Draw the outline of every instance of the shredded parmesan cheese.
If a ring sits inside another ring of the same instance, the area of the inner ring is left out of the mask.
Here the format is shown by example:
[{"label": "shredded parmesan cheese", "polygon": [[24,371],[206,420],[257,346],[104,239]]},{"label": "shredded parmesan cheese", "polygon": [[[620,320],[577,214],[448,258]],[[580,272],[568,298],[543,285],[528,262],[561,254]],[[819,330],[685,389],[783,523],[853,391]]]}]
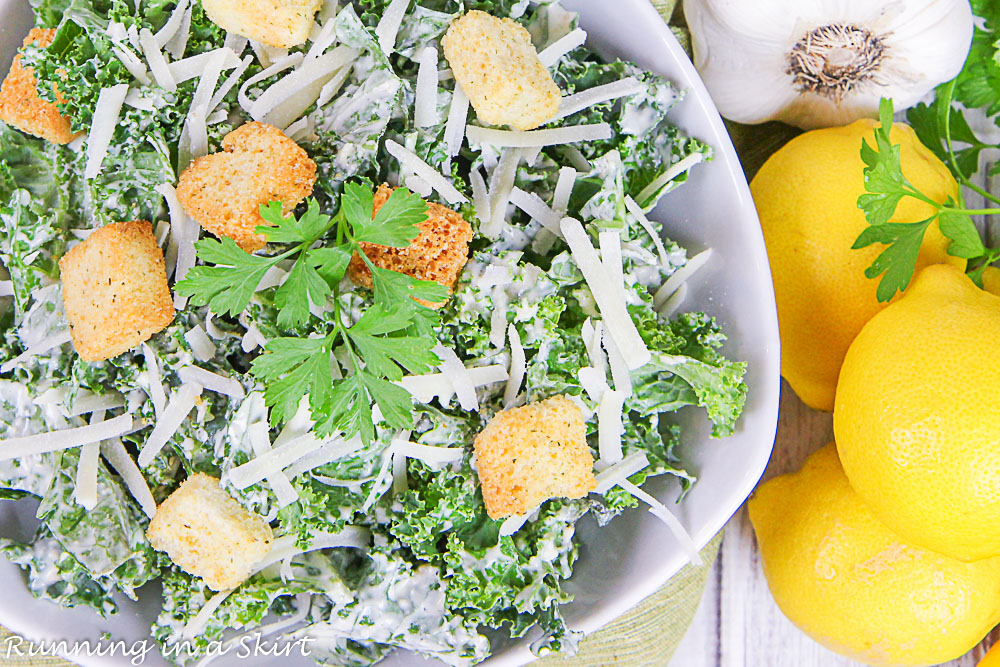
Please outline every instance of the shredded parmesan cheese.
[{"label": "shredded parmesan cheese", "polygon": [[205,603],[195,616],[190,619],[183,627],[181,631],[181,637],[188,640],[193,639],[202,633],[207,626],[212,617],[221,605],[235,589],[228,589],[217,593]]},{"label": "shredded parmesan cheese", "polygon": [[[429,403],[436,397],[444,404],[450,401],[455,392],[450,376],[443,373],[434,373],[430,374],[405,376],[397,383],[405,389],[420,403]],[[466,376],[475,388],[507,380],[508,376],[507,370],[498,365],[466,368]]]},{"label": "shredded parmesan cheese", "polygon": [[701,162],[704,158],[703,153],[692,153],[669,167],[665,172],[655,179],[640,192],[638,197],[638,201],[645,202],[651,198],[666,184],[690,169],[695,165]]},{"label": "shredded parmesan cheese", "polygon": [[35,356],[38,356],[67,343],[71,342],[71,336],[68,329],[50,335],[31,345],[23,352],[14,358],[0,365],[0,373],[6,373],[14,369],[21,363]]},{"label": "shredded parmesan cheese", "polygon": [[419,64],[416,82],[416,86],[414,110],[414,123],[417,128],[429,127],[438,123],[437,110],[437,75],[438,53],[437,48],[433,46],[427,46],[420,51],[417,60]]},{"label": "shredded parmesan cheese", "polygon": [[440,370],[449,380],[458,398],[461,408],[467,411],[478,411],[479,405],[474,385],[469,378],[466,368],[453,350],[438,343],[434,349],[434,353],[441,359]]},{"label": "shredded parmesan cheese", "polygon": [[304,457],[316,451],[332,440],[341,441],[338,439],[320,440],[311,433],[305,433],[286,442],[282,442],[280,436],[275,441],[273,449],[265,454],[258,456],[245,464],[232,469],[228,473],[229,478],[234,487],[241,490],[264,479],[270,473],[283,470]]},{"label": "shredded parmesan cheese", "polygon": [[558,113],[552,120],[557,120],[573,114],[597,104],[619,98],[631,96],[646,90],[646,85],[634,77],[628,77],[621,80],[591,88],[562,98]]},{"label": "shredded parmesan cheese", "polygon": [[562,216],[548,207],[538,195],[524,191],[519,188],[515,187],[511,190],[510,202],[540,223],[546,229],[557,236],[561,236],[560,223]]},{"label": "shredded parmesan cheese", "polygon": [[105,440],[131,432],[134,424],[131,415],[126,414],[111,419],[84,426],[0,440],[0,461],[8,460],[81,446]]},{"label": "shredded parmesan cheese", "polygon": [[524,514],[522,515],[514,515],[509,517],[504,520],[499,529],[499,534],[501,537],[506,536],[510,536],[516,533],[524,525],[528,518],[529,514]]},{"label": "shredded parmesan cheese", "polygon": [[477,167],[470,172],[470,182],[477,219],[484,225],[490,220],[491,214],[489,195],[487,189],[485,181],[479,168]]},{"label": "shredded parmesan cheese", "polygon": [[499,348],[503,347],[505,341],[507,321],[507,312],[509,304],[509,298],[504,286],[498,285],[492,288],[492,301],[491,324],[489,338],[490,342],[494,347]]},{"label": "shredded parmesan cheese", "polygon": [[689,259],[686,264],[673,273],[663,284],[657,291],[654,296],[654,308],[658,308],[664,305],[668,298],[697,271],[706,264],[711,257],[713,249],[709,248]]},{"label": "shredded parmesan cheese", "polygon": [[255,574],[267,568],[288,558],[292,558],[315,550],[331,548],[365,548],[372,537],[367,529],[354,526],[347,526],[337,533],[314,533],[309,544],[305,549],[298,548],[296,535],[286,535],[275,539],[269,552],[263,559],[254,565],[253,572]]},{"label": "shredded parmesan cheese", "polygon": [[[74,492],[74,498],[78,504],[88,511],[96,507],[98,500],[97,480],[100,451],[100,445],[97,441],[84,445],[81,449],[78,461]],[[105,420],[105,410],[94,411],[89,424],[95,424]]]},{"label": "shredded parmesan cheese", "polygon": [[182,15],[180,25],[175,33],[164,46],[166,50],[175,61],[183,58],[189,38],[192,19],[193,6],[189,3]]},{"label": "shredded parmesan cheese", "polygon": [[601,123],[547,129],[521,131],[513,130],[502,130],[472,125],[467,125],[466,134],[470,141],[483,144],[489,144],[499,147],[523,148],[555,145],[609,139],[613,133],[609,124]]},{"label": "shredded parmesan cheese", "polygon": [[214,94],[208,105],[209,113],[213,112],[228,94],[247,70],[253,59],[249,54],[241,61],[225,81]]},{"label": "shredded parmesan cheese", "polygon": [[449,156],[454,156],[458,154],[464,139],[470,101],[460,86],[456,83],[453,93],[448,116],[445,127],[444,138]]},{"label": "shredded parmesan cheese", "polygon": [[146,481],[138,467],[125,448],[120,438],[116,437],[100,443],[100,450],[111,466],[123,479],[128,489],[144,513],[151,519],[155,514],[157,506]]},{"label": "shredded parmesan cheese", "polygon": [[142,345],[143,354],[146,365],[147,381],[149,386],[148,393],[151,401],[154,407],[154,414],[159,418],[163,413],[166,403],[166,398],[164,389],[162,385],[158,359],[155,353],[145,341]]},{"label": "shredded parmesan cheese", "polygon": [[561,227],[574,259],[577,263],[592,293],[605,322],[609,332],[622,352],[629,369],[636,369],[648,362],[651,356],[628,312],[620,290],[614,283],[612,278],[600,260],[580,222],[568,217],[562,220]]},{"label": "shredded parmesan cheese", "polygon": [[612,389],[604,391],[599,403],[598,416],[599,455],[601,461],[612,464],[622,460],[623,456],[621,436],[625,433],[622,421],[622,413],[625,396],[623,392]]},{"label": "shredded parmesan cheese", "polygon": [[407,465],[407,458],[399,452],[394,451],[392,455],[391,472],[392,470],[392,494],[396,496],[408,490]]},{"label": "shredded parmesan cheese", "polygon": [[255,120],[265,122],[283,128],[299,117],[318,98],[323,87],[337,71],[347,65],[357,57],[358,51],[345,46],[340,46],[330,52],[304,62],[296,69],[266,89],[251,105],[247,111]]},{"label": "shredded parmesan cheese", "polygon": [[596,485],[594,492],[602,495],[615,486],[617,486],[624,480],[648,466],[649,462],[645,452],[635,452],[617,463],[602,470],[596,476]]},{"label": "shredded parmesan cheese", "polygon": [[619,486],[634,496],[650,506],[650,512],[668,526],[688,556],[690,563],[694,565],[701,565],[702,561],[697,546],[681,522],[670,512],[668,508],[655,498],[637,486],[626,479],[619,482]]},{"label": "shredded parmesan cheese", "polygon": [[394,441],[392,446],[394,453],[409,458],[417,459],[431,463],[445,463],[461,461],[464,455],[463,447],[452,447],[432,446],[411,442],[405,439]]},{"label": "shredded parmesan cheese", "polygon": [[68,411],[68,417],[74,417],[86,414],[118,408],[125,406],[125,401],[123,396],[116,391],[111,391],[105,394],[97,394],[84,390],[80,390],[77,394],[72,405],[72,409]]},{"label": "shredded parmesan cheese", "polygon": [[663,305],[656,309],[659,314],[667,318],[671,317],[680,307],[686,298],[689,288],[687,283],[683,283],[671,296],[667,298]]},{"label": "shredded parmesan cheese", "polygon": [[165,90],[172,92],[176,91],[176,84],[170,72],[167,61],[161,51],[154,36],[149,29],[143,28],[139,34],[140,44],[156,83]]},{"label": "shredded parmesan cheese", "polygon": [[195,383],[201,385],[204,389],[237,399],[244,399],[245,391],[241,383],[234,378],[226,377],[211,372],[198,366],[189,365],[182,368],[177,372],[182,382]]},{"label": "shredded parmesan cheese", "polygon": [[328,18],[324,23],[317,33],[309,50],[306,55],[306,61],[320,57],[337,40],[336,31],[337,23],[335,18]]},{"label": "shredded parmesan cheese", "polygon": [[[266,475],[265,479],[275,494],[279,509],[299,501],[299,497],[286,476],[280,470]],[[272,450],[269,435],[269,428],[267,422],[256,422],[247,426],[247,435],[255,456],[263,456]]]},{"label": "shredded parmesan cheese", "polygon": [[469,201],[452,184],[448,179],[421,159],[415,154],[393,140],[389,139],[385,142],[386,151],[398,160],[403,167],[411,171],[427,182],[450,204],[463,203]]},{"label": "shredded parmesan cheese", "polygon": [[508,337],[510,342],[511,354],[510,368],[508,372],[508,379],[505,388],[503,401],[505,409],[511,407],[515,404],[526,370],[526,359],[519,332],[512,322],[508,327]]},{"label": "shredded parmesan cheese", "polygon": [[[216,55],[216,50],[201,53],[169,64],[172,76],[177,84],[199,77],[204,73],[208,64]],[[232,50],[223,48],[226,55],[222,68],[224,70],[232,69],[240,64],[240,60]]]},{"label": "shredded parmesan cheese", "polygon": [[113,41],[112,51],[130,74],[142,85],[149,85],[150,81],[148,76],[146,67],[138,57],[122,42],[117,42]]},{"label": "shredded parmesan cheese", "polygon": [[110,143],[119,121],[121,109],[128,91],[128,84],[119,84],[108,88],[101,89],[93,113],[93,122],[88,136],[86,152],[86,164],[84,174],[86,179],[95,179],[101,172],[103,161],[107,154]]},{"label": "shredded parmesan cheese", "polygon": [[356,436],[346,441],[338,439],[328,441],[315,451],[303,457],[285,469],[286,475],[292,478],[326,464],[343,458],[359,451],[365,445],[359,436]]},{"label": "shredded parmesan cheese", "polygon": [[182,384],[172,396],[148,437],[138,456],[138,464],[142,467],[148,466],[159,452],[174,435],[195,405],[202,391],[200,385],[192,384]]},{"label": "shredded parmesan cheese", "polygon": [[394,50],[398,32],[407,9],[411,0],[391,0],[375,28],[375,35],[382,50],[387,55],[391,54]]},{"label": "shredded parmesan cheese", "polygon": [[584,30],[577,28],[553,42],[537,54],[539,59],[545,67],[552,67],[565,55],[584,44],[587,38],[587,34]]},{"label": "shredded parmesan cheese", "polygon": [[506,217],[506,213],[510,200],[516,178],[517,171],[522,155],[521,150],[508,148],[502,152],[499,162],[494,170],[490,180],[490,217],[489,222],[480,228],[481,233],[490,238],[496,238],[501,234]]},{"label": "shredded parmesan cheese", "polygon": [[633,389],[630,372],[622,354],[613,338],[605,331],[602,337],[604,347],[606,350],[615,390],[621,392],[627,398],[632,396]]},{"label": "shredded parmesan cheese", "polygon": [[155,41],[157,48],[161,49],[174,37],[181,25],[185,13],[188,7],[190,0],[178,0],[167,21],[159,31],[155,35]]},{"label": "shredded parmesan cheese", "polygon": [[665,248],[661,239],[644,213],[641,208],[630,195],[625,195],[625,205],[627,209],[639,223],[646,232],[653,240],[660,259],[660,263],[663,268],[669,269],[671,265]]},{"label": "shredded parmesan cheese", "polygon": [[593,402],[600,403],[604,393],[610,389],[607,383],[605,371],[591,366],[579,368],[577,375],[577,379]]},{"label": "shredded parmesan cheese", "polygon": [[212,359],[217,354],[217,349],[214,343],[207,335],[201,324],[197,324],[183,335],[185,339],[191,347],[194,357],[199,361],[206,362]]}]

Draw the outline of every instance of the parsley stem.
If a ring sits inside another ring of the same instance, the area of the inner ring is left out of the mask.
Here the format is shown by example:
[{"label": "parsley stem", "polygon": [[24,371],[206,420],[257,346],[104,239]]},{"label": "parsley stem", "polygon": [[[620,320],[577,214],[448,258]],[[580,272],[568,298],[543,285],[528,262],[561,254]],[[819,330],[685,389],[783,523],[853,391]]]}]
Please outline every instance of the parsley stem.
[{"label": "parsley stem", "polygon": [[968,215],[1000,215],[1000,208],[974,209],[943,207],[945,209]]},{"label": "parsley stem", "polygon": [[[971,181],[959,167],[953,146],[951,131],[951,122],[952,102],[957,83],[957,78],[942,86],[941,93],[939,120],[941,124],[949,159],[954,173],[958,175],[961,183],[981,196],[1000,205],[1000,199]],[[959,201],[964,207],[964,198],[959,190]]]}]

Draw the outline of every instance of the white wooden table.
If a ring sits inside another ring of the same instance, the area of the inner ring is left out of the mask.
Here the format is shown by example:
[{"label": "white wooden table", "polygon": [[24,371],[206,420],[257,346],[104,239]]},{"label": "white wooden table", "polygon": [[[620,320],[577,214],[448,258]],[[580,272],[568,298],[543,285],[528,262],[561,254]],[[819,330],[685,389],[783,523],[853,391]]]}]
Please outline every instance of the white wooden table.
[{"label": "white wooden table", "polygon": [[[761,570],[756,542],[744,505],[729,523],[703,599],[693,623],[671,662],[669,667],[845,667],[859,665],[825,649],[796,628],[778,609],[771,596]],[[802,403],[786,383],[782,381],[781,409],[776,443],[764,479],[798,470],[808,455],[832,439],[832,418],[830,414],[813,411]],[[973,667],[989,646],[1000,638],[1000,630],[995,630],[981,645],[961,659],[947,664],[951,667]]]}]

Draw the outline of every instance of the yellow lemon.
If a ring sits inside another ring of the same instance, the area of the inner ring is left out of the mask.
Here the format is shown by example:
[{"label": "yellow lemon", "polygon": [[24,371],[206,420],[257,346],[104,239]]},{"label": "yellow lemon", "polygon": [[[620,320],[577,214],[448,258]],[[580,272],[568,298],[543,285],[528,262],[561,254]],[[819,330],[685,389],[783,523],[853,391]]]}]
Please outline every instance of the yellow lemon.
[{"label": "yellow lemon", "polygon": [[[781,372],[801,399],[812,408],[832,411],[836,385],[844,354],[863,325],[884,306],[875,298],[878,281],[865,278],[864,271],[885,248],[879,245],[852,251],[852,245],[867,225],[864,214],[857,206],[858,197],[865,192],[860,148],[864,137],[871,143],[875,121],[864,119],[847,126],[810,131],[794,139],[777,152],[764,164],[750,185],[762,226],[774,282],[781,338]],[[893,144],[899,144],[903,174],[919,190],[940,203],[957,196],[957,186],[946,166],[924,147],[908,125],[894,124],[890,136]],[[918,266],[950,261],[964,267],[964,261],[946,255],[948,242],[934,223],[927,231]],[[901,201],[892,222],[915,222],[931,217],[934,208],[909,196]]]},{"label": "yellow lemon", "polygon": [[985,656],[981,659],[977,665],[977,667],[1000,667],[1000,642],[993,645]]},{"label": "yellow lemon", "polygon": [[844,469],[853,487],[881,521],[905,540],[956,558],[970,561],[1000,554],[1000,298],[977,287],[962,271],[942,264],[924,268],[903,296],[868,322],[850,347],[841,371],[834,414],[834,432]]},{"label": "yellow lemon", "polygon": [[835,446],[831,443],[813,454],[798,473],[778,477],[761,485],[749,503],[749,513],[760,548],[763,570],[774,598],[785,615],[798,627],[827,648],[870,665],[924,665],[941,663],[958,657],[974,647],[1000,619],[1000,558],[966,563],[905,543],[879,522],[851,488],[839,462]]},{"label": "yellow lemon", "polygon": [[983,284],[985,289],[989,292],[998,296],[1000,296],[1000,268],[993,267],[991,266],[986,268],[983,273]]}]

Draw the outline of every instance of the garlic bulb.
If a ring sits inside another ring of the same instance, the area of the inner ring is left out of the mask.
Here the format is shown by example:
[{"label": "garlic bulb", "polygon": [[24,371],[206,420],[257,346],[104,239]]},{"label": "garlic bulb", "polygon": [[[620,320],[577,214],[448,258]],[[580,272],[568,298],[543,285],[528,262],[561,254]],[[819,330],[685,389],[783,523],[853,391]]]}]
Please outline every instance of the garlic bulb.
[{"label": "garlic bulb", "polygon": [[881,97],[893,98],[897,110],[916,104],[937,85],[955,77],[962,68],[972,38],[973,20],[969,0],[685,0],[684,9],[692,38],[695,64],[722,115],[732,120],[751,124],[777,119],[807,129],[846,124],[861,117],[876,117]]}]

